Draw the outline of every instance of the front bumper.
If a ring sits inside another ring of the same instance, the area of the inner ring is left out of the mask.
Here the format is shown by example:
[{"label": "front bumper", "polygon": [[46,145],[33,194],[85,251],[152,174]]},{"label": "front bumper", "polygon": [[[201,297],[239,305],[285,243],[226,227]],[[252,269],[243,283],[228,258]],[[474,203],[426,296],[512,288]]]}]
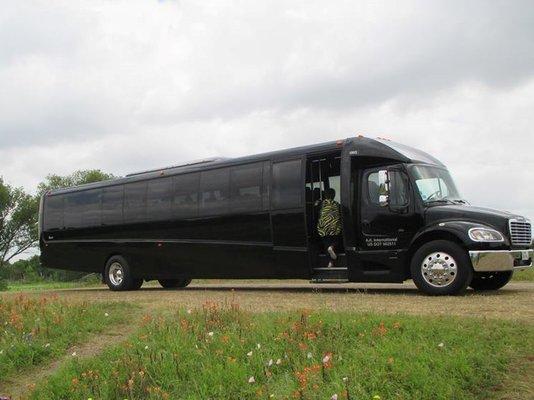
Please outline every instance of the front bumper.
[{"label": "front bumper", "polygon": [[532,267],[532,263],[534,250],[530,249],[528,250],[505,250],[469,251],[470,256],[473,268],[475,272],[485,272],[508,271]]}]

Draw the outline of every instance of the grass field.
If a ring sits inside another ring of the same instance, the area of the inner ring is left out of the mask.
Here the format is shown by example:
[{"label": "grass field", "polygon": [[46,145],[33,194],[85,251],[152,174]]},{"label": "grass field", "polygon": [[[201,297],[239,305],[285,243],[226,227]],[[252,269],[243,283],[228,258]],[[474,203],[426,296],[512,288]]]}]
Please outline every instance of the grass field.
[{"label": "grass field", "polygon": [[235,303],[222,308],[215,303],[206,303],[203,308],[191,311],[182,310],[170,316],[148,315],[144,317],[139,332],[122,344],[94,358],[82,361],[73,360],[35,389],[31,399],[89,398],[100,399],[272,399],[488,399],[504,380],[509,369],[534,348],[534,331],[528,324],[494,321],[486,323],[483,330],[476,319],[448,318],[428,318],[355,313],[301,312],[252,313],[240,311]]},{"label": "grass field", "polygon": [[514,273],[513,280],[516,281],[527,281],[534,282],[534,268],[530,268],[522,271],[517,271]]},{"label": "grass field", "polygon": [[[11,325],[7,304],[24,322],[23,332],[9,328],[13,335],[4,337],[0,329],[0,351],[17,342],[23,361],[15,372],[0,372],[0,397],[10,395],[14,399],[197,399],[201,398],[222,399],[276,398],[285,399],[337,399],[431,399],[440,398],[509,400],[534,398],[534,308],[534,284],[530,282],[513,282],[500,291],[478,293],[471,291],[462,296],[432,297],[421,295],[411,282],[400,285],[374,284],[314,285],[304,281],[196,281],[185,290],[164,290],[152,284],[133,292],[114,292],[102,287],[94,287],[30,290],[24,293],[9,291],[0,295],[0,303],[4,309],[0,323]],[[47,322],[50,334],[45,336],[42,329],[31,332],[56,313],[66,317],[56,326]],[[302,313],[303,307],[314,311]]]},{"label": "grass field", "polygon": [[79,303],[69,303],[54,296],[29,297],[22,295],[9,298],[0,297],[0,325],[3,329],[0,333],[0,387],[3,380],[17,372],[39,365],[62,354],[73,344],[86,338],[88,334],[101,331],[112,325],[122,321],[124,317],[119,311],[127,307],[123,304],[119,303],[108,304],[83,302]]}]

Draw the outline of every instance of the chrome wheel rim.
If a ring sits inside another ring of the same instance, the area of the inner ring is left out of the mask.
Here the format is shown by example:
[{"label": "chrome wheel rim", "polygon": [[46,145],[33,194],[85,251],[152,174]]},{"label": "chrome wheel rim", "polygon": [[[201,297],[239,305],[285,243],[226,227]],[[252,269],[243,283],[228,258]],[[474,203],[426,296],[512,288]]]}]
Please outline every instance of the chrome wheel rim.
[{"label": "chrome wheel rim", "polygon": [[108,276],[111,283],[115,286],[120,286],[123,281],[124,272],[121,264],[117,262],[115,262],[110,265]]},{"label": "chrome wheel rim", "polygon": [[444,252],[437,252],[429,254],[425,257],[421,264],[421,270],[422,276],[426,283],[434,287],[445,287],[451,285],[455,280],[457,276],[457,264],[452,256]]}]

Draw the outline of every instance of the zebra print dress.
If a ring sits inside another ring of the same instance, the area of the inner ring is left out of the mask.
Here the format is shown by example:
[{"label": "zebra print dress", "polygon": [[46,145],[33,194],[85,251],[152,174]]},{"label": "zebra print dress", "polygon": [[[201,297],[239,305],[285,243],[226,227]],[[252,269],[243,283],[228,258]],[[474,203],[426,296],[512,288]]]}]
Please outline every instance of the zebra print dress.
[{"label": "zebra print dress", "polygon": [[328,236],[335,236],[340,235],[342,230],[341,217],[341,209],[340,204],[333,200],[327,199],[322,202],[317,229],[318,229],[319,236],[323,237]]}]

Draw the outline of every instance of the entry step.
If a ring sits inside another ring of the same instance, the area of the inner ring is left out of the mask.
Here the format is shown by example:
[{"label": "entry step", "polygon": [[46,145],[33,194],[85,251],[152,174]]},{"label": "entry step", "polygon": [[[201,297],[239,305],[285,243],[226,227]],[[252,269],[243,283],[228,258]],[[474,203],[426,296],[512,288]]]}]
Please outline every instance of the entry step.
[{"label": "entry step", "polygon": [[312,283],[333,283],[348,282],[348,269],[344,267],[334,267],[330,268],[326,267],[317,267],[319,268],[314,268],[314,272],[312,280]]}]

